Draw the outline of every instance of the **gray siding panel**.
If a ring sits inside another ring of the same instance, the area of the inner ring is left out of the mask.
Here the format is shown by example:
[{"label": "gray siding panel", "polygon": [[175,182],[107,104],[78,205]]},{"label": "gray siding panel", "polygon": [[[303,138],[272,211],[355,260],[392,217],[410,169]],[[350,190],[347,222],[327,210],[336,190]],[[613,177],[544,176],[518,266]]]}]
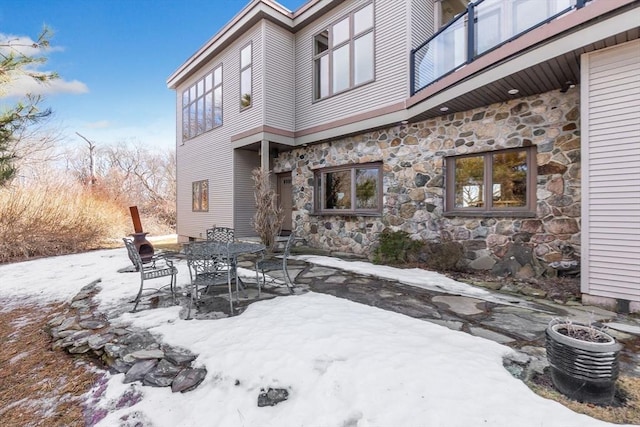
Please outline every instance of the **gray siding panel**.
[{"label": "gray siding panel", "polygon": [[247,150],[237,149],[234,153],[234,158],[235,180],[234,184],[235,224],[236,237],[245,237],[257,235],[253,229],[251,224],[253,216],[255,212],[254,190],[254,186],[251,173],[253,169],[260,166],[260,158],[257,152]]},{"label": "gray siding panel", "polygon": [[434,4],[432,1],[418,0],[411,0],[410,26],[411,28],[411,49],[415,48],[424,42],[434,34]]},{"label": "gray siding panel", "polygon": [[[178,219],[177,232],[180,236],[203,237],[205,229],[214,225],[234,227],[234,189],[234,155],[230,138],[246,129],[261,125],[264,121],[262,103],[263,98],[262,93],[263,83],[261,79],[263,65],[262,42],[262,23],[257,23],[251,30],[245,33],[219,55],[202,66],[200,71],[176,89],[177,101],[178,144],[177,149],[177,209]],[[221,62],[223,66],[223,125],[208,132],[186,141],[181,140],[181,95],[183,91]],[[253,51],[253,88],[252,107],[241,111],[239,80],[240,64],[239,59],[240,49],[252,41]],[[209,179],[209,212],[192,212],[191,182]]]},{"label": "gray siding panel", "polygon": [[264,76],[265,102],[264,107],[265,125],[289,131],[295,131],[295,94],[294,35],[285,29],[265,20],[264,45]]},{"label": "gray siding panel", "polygon": [[[235,134],[262,125],[264,121],[263,109],[264,95],[263,89],[264,85],[263,77],[264,71],[263,30],[263,20],[254,26],[251,30],[239,37],[231,47],[227,49],[230,65],[230,70],[231,74],[230,79],[231,86],[230,90],[229,111],[229,124],[233,129]],[[240,104],[240,83],[239,79],[240,71],[240,50],[250,42],[252,43],[252,107],[245,109],[241,109]]]},{"label": "gray siding panel", "polygon": [[582,74],[583,139],[584,146],[583,165],[583,256],[582,290],[591,295],[640,301],[640,185],[640,81],[640,41],[634,41],[609,49],[583,55]]},{"label": "gray siding panel", "polygon": [[375,8],[375,81],[337,95],[313,103],[313,37],[332,23],[368,2],[368,0],[358,0],[341,4],[326,15],[296,33],[296,129],[301,130],[403,101],[409,95],[409,60],[408,37],[406,26],[397,24],[406,20],[408,13],[406,0],[378,0],[374,2]]}]

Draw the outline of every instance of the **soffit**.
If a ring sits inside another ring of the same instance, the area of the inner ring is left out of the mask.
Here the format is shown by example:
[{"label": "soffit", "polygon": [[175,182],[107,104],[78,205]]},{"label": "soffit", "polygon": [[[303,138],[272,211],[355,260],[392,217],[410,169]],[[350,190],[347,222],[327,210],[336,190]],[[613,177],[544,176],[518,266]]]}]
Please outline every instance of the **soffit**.
[{"label": "soffit", "polygon": [[[409,101],[409,112],[408,119],[412,121],[422,120],[456,112],[468,110],[513,99],[561,89],[569,82],[578,85],[580,81],[580,56],[584,53],[609,47],[640,38],[640,28],[634,18],[639,12],[637,3],[617,11],[611,16],[603,17],[570,30],[513,56],[508,57],[443,89],[428,96],[414,105]],[[541,60],[536,60],[536,52],[551,51],[553,48],[560,54]],[[578,41],[563,51],[562,42],[572,37]],[[603,33],[602,39],[591,35],[603,29],[606,24],[610,29]],[[505,72],[512,64],[528,62],[528,58],[532,58],[529,66],[514,65],[513,70]],[[520,91],[514,95],[507,94],[509,90],[514,88]],[[499,74],[503,76],[497,79],[489,77]],[[584,37],[585,44],[581,43],[583,34],[591,37]],[[445,113],[440,108],[444,106],[449,108]],[[615,30],[628,28],[616,34]],[[630,21],[634,24],[624,24]]]},{"label": "soffit", "polygon": [[[596,43],[592,43],[532,66],[443,102],[411,117],[411,121],[422,120],[456,112],[468,110],[492,104],[555,90],[561,90],[569,81],[576,85],[580,83],[580,56],[585,53],[601,49],[640,38],[640,30],[636,28],[601,40]],[[519,89],[518,93],[514,95],[507,94],[509,90],[514,88]],[[444,114],[440,108],[444,106],[450,108]]]}]

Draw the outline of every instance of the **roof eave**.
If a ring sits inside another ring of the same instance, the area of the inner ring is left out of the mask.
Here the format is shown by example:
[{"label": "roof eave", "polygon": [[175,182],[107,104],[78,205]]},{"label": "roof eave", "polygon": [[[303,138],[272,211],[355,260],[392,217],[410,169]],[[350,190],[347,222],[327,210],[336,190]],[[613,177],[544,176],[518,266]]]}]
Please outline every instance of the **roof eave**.
[{"label": "roof eave", "polygon": [[269,19],[276,22],[282,26],[292,28],[294,15],[293,13],[274,1],[266,0],[254,0],[246,6],[230,21],[175,71],[171,74],[167,80],[167,85],[170,89],[174,89],[197,68],[199,64],[206,61],[228,45],[234,39],[236,35],[247,29],[261,19]]}]

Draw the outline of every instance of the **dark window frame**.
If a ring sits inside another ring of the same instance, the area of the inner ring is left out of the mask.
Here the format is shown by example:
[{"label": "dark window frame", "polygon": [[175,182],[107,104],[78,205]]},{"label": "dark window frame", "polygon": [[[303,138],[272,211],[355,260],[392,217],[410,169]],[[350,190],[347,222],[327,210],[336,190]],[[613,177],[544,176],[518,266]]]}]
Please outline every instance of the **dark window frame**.
[{"label": "dark window frame", "polygon": [[[360,163],[328,167],[314,170],[314,215],[320,215],[362,216],[381,216],[383,208],[383,162],[372,162],[370,163]],[[351,179],[350,191],[351,209],[345,209],[325,208],[326,199],[324,199],[325,189],[324,184],[327,182],[326,175],[330,173],[342,172],[349,171]],[[372,209],[360,208],[356,207],[357,200],[356,189],[356,169],[372,169],[377,171],[376,194],[377,207]]]},{"label": "dark window frame", "polygon": [[[253,103],[253,50],[252,41],[243,46],[240,50],[240,59],[239,63],[240,67],[239,81],[240,87],[240,98],[239,100],[240,110],[243,111],[252,107]],[[242,80],[242,76],[245,71],[249,71],[250,75],[249,80],[250,90],[247,92],[249,96],[248,104],[243,98],[246,93],[243,93]],[[242,58],[243,52],[248,48],[250,49],[249,62],[244,67],[242,64]]]},{"label": "dark window frame", "polygon": [[207,178],[206,180],[192,181],[192,212],[209,212],[209,181]]},{"label": "dark window frame", "polygon": [[[508,217],[535,217],[537,208],[537,146],[530,146],[496,150],[449,156],[445,157],[445,203],[444,216],[451,216]],[[493,205],[493,193],[492,178],[493,156],[516,151],[524,151],[526,155],[527,172],[526,177],[526,204],[521,207],[497,207]],[[455,207],[455,201],[455,175],[456,171],[455,162],[459,158],[482,157],[484,162],[483,188],[484,207]]]},{"label": "dark window frame", "polygon": [[[182,140],[185,141],[196,137],[223,125],[223,111],[222,88],[223,74],[222,63],[213,68],[201,78],[187,88],[182,93]],[[215,93],[217,88],[220,88],[220,98],[219,103],[220,107],[219,118],[219,123],[216,122],[216,100]],[[220,70],[220,78],[216,85],[215,75],[218,69]],[[210,96],[212,105],[208,106],[206,100],[209,94]],[[210,78],[210,88],[206,83],[208,78]]]},{"label": "dark window frame", "polygon": [[[375,30],[376,25],[375,8],[374,2],[372,1],[342,16],[312,36],[312,53],[313,57],[312,64],[312,79],[313,83],[312,96],[313,102],[320,101],[370,83],[376,80],[375,64],[376,62],[375,53],[376,49]],[[355,84],[355,51],[354,46],[356,41],[361,39],[371,34],[373,44],[371,53],[372,59],[371,67],[372,75],[371,79],[363,81],[359,83]],[[333,89],[333,53],[341,48],[348,46],[349,52],[348,62],[349,74],[349,82],[346,88],[336,91]],[[372,25],[356,34],[354,29],[355,23],[354,17],[358,12],[370,6],[372,9]],[[334,45],[333,40],[333,27],[346,19],[348,19],[349,29],[349,34],[346,40]],[[327,75],[328,83],[327,94],[321,97],[320,83],[321,77],[318,70],[319,64],[324,58],[327,60],[328,76]],[[321,52],[316,51],[316,42],[319,37],[324,37],[323,33],[327,33],[327,48]]]}]

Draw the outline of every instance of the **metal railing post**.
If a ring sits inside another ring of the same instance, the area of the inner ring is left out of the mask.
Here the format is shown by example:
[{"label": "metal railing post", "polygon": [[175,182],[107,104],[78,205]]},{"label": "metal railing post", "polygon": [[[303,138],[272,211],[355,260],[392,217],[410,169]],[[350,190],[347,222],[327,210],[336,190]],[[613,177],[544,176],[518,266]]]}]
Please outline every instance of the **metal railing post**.
[{"label": "metal railing post", "polygon": [[475,55],[475,5],[472,1],[468,6],[467,11],[467,64],[471,63],[474,59]]},{"label": "metal railing post", "polygon": [[415,49],[412,49],[410,55],[410,96],[413,96],[415,93],[415,61],[415,53],[416,53]]}]

